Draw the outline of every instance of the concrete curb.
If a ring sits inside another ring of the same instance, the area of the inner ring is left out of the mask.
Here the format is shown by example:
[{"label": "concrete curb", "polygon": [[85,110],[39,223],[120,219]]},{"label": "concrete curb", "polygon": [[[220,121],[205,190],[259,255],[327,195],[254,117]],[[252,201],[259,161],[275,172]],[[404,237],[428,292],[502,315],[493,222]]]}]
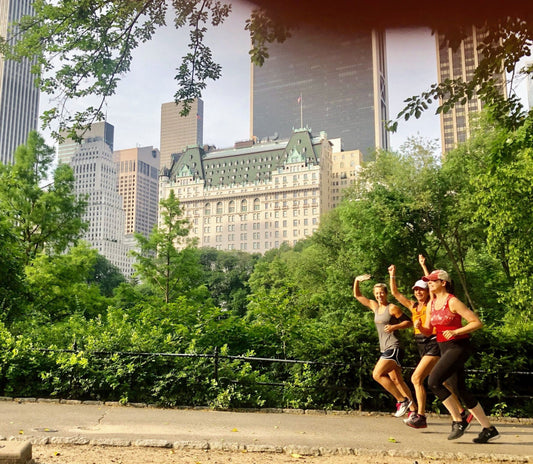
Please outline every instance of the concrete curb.
[{"label": "concrete curb", "polygon": [[[164,448],[179,450],[190,450],[285,454],[299,456],[328,456],[343,455],[400,457],[409,459],[448,460],[473,460],[521,463],[533,462],[533,456],[509,454],[499,453],[459,452],[451,451],[435,451],[427,446],[424,450],[408,448],[382,450],[368,442],[360,442],[354,447],[346,446],[346,441],[340,446],[335,446],[335,441],[330,441],[330,445],[321,446],[289,444],[273,444],[268,441],[259,444],[246,437],[241,442],[235,442],[231,439],[223,439],[219,436],[213,440],[196,439],[176,441],[167,435],[162,439],[140,439],[114,438],[122,435],[112,435],[102,438],[87,438],[80,429],[69,436],[45,436],[25,433],[21,430],[19,435],[0,436],[0,441],[27,441],[34,445],[84,445],[100,447],[141,447]],[[153,405],[141,403],[125,404],[114,402],[67,400],[42,398],[22,398],[0,397],[0,401],[22,403],[42,403],[99,406],[104,406],[110,409],[143,408],[167,410],[216,411],[256,414],[285,414],[290,415],[368,417],[380,418],[391,415],[385,412],[345,411],[290,409],[217,409],[206,407],[157,408]],[[505,418],[495,417],[494,422],[521,426],[533,424],[533,418]],[[42,426],[38,428],[34,428],[32,432],[59,432]],[[435,418],[450,418],[446,415],[429,414]],[[514,450],[504,449],[507,453]]]},{"label": "concrete curb", "polygon": [[30,436],[20,437],[13,436],[8,438],[0,437],[0,441],[25,441],[35,445],[86,445],[106,447],[132,447],[165,448],[179,450],[190,450],[262,453],[283,454],[299,456],[347,456],[351,455],[362,456],[373,456],[396,457],[412,459],[447,460],[457,460],[461,461],[476,460],[491,462],[529,463],[533,458],[533,456],[523,456],[482,453],[448,453],[435,451],[430,453],[423,452],[416,450],[408,450],[404,451],[394,450],[386,451],[379,449],[340,447],[335,448],[294,445],[281,446],[248,444],[213,441],[178,441],[172,442],[164,440],[140,440],[132,441],[120,439],[90,439],[82,436],[76,437],[34,437]]}]

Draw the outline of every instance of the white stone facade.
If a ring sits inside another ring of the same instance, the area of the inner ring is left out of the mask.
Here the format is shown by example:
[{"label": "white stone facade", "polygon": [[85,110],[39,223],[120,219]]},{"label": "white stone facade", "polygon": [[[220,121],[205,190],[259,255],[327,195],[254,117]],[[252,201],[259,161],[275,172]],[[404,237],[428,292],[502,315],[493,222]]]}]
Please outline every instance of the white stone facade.
[{"label": "white stone facade", "polygon": [[83,220],[87,222],[89,226],[84,238],[89,243],[113,264],[118,267],[125,276],[130,276],[133,271],[133,258],[129,256],[129,248],[124,241],[124,227],[125,215],[122,205],[122,197],[117,193],[118,177],[117,170],[110,147],[102,138],[93,138],[85,141],[77,150],[70,162],[75,178],[75,191],[78,196],[85,196],[88,203]]},{"label": "white stone facade", "polygon": [[[260,253],[279,246],[285,242],[291,245],[310,236],[317,230],[321,215],[332,207],[331,190],[331,145],[324,134],[321,139],[313,142],[317,162],[312,162],[293,148],[291,152],[283,152],[289,141],[279,143],[278,151],[282,151],[281,162],[267,173],[262,180],[237,184],[220,183],[214,186],[206,186],[206,180],[182,168],[178,175],[171,173],[160,177],[160,199],[167,198],[172,189],[182,205],[191,224],[190,237],[198,238],[198,246],[215,248],[219,250],[237,250]],[[204,157],[205,162],[217,159],[220,166],[228,171],[229,160],[236,165],[249,158],[251,151],[256,156],[261,147],[256,145],[235,151],[231,157],[227,156],[227,150],[208,154]],[[272,153],[272,147],[265,144],[263,162],[268,159],[266,153]]]}]

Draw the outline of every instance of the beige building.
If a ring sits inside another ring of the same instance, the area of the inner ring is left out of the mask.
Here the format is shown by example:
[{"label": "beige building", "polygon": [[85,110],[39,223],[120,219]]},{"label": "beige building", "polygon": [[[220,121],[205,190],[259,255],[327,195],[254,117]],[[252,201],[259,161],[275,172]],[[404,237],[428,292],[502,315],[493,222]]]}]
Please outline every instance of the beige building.
[{"label": "beige building", "polygon": [[202,147],[191,147],[167,169],[163,171],[160,182],[160,198],[168,198],[170,190],[174,191],[191,223],[191,237],[197,237],[199,246],[215,248],[221,250],[238,250],[263,253],[284,243],[292,244],[313,234],[317,229],[321,215],[333,207],[331,183],[332,179],[332,146],[324,132],[314,138],[309,129],[299,129],[294,131],[289,139],[260,142],[251,141],[236,143],[233,148],[205,152]]},{"label": "beige building", "polygon": [[122,198],[125,215],[124,234],[128,235],[138,232],[148,237],[157,223],[159,184],[159,172],[160,154],[158,149],[148,146],[149,147],[134,148],[114,151],[113,155],[118,175],[118,192]]},{"label": "beige building", "polygon": [[[486,33],[482,29],[472,26],[470,35],[462,41],[459,47],[455,50],[445,45],[443,34],[436,34],[437,60],[438,82],[441,83],[448,79],[462,78],[465,83],[471,80],[474,71],[480,60],[480,54],[477,48]],[[470,135],[470,118],[472,114],[481,110],[482,102],[475,96],[464,105],[458,104],[447,113],[441,113],[441,137],[443,154],[456,147],[458,143],[466,141]],[[502,93],[506,96],[506,83],[504,71],[502,73],[494,77],[501,86]]]},{"label": "beige building", "polygon": [[181,116],[182,104],[176,105],[175,101],[161,104],[161,125],[160,140],[161,168],[165,167],[169,168],[172,164],[172,155],[178,155],[184,151],[189,145],[203,145],[203,100],[197,99],[192,103],[190,113],[186,116]]},{"label": "beige building", "polygon": [[125,214],[122,208],[122,199],[117,190],[118,173],[116,165],[113,161],[113,155],[109,145],[102,137],[92,137],[83,140],[71,157],[69,163],[73,170],[75,179],[75,194],[86,198],[87,206],[83,219],[88,224],[88,228],[83,237],[88,243],[113,264],[118,267],[125,276],[130,276],[133,271],[133,260],[129,255],[130,248],[125,240],[124,229]]},{"label": "beige building", "polygon": [[332,171],[331,188],[332,208],[338,207],[343,198],[344,190],[354,183],[363,163],[363,153],[359,150],[352,150],[350,151],[334,151],[332,154]]}]

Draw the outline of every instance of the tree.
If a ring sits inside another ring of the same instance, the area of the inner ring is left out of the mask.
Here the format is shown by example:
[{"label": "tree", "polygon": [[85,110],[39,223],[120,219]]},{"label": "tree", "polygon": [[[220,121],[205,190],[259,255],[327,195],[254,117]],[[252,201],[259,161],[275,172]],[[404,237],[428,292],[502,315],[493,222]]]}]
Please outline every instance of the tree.
[{"label": "tree", "polygon": [[86,204],[85,199],[77,198],[74,192],[74,177],[71,167],[62,164],[54,170],[51,182],[47,184],[53,159],[54,150],[45,144],[44,139],[36,132],[30,132],[27,144],[16,148],[14,165],[0,165],[0,207],[9,222],[23,249],[23,263],[27,266],[40,252],[47,251],[61,253],[71,244],[76,242],[82,235],[87,226],[82,219]]},{"label": "tree", "polygon": [[54,322],[63,320],[73,314],[79,314],[89,319],[105,313],[107,305],[107,300],[100,292],[99,286],[90,282],[98,257],[98,252],[84,243],[80,243],[64,253],[51,256],[41,252],[26,268],[26,274],[29,286],[30,300],[29,306],[33,323]]},{"label": "tree", "polygon": [[200,260],[204,269],[206,284],[211,294],[215,305],[236,315],[242,316],[246,313],[247,297],[249,293],[248,281],[256,263],[260,256],[256,254],[251,254],[239,251],[221,251],[210,248],[204,248],[200,250]]},{"label": "tree", "polygon": [[172,189],[168,198],[160,200],[160,225],[155,227],[148,239],[140,233],[135,235],[140,250],[132,252],[137,261],[134,265],[138,277],[144,282],[148,284],[158,293],[162,296],[165,303],[169,303],[179,295],[193,290],[201,280],[201,270],[197,251],[188,245],[192,242],[186,239],[189,233],[189,220],[183,217],[183,211]]},{"label": "tree", "polygon": [[23,269],[22,248],[10,224],[4,216],[0,220],[0,320],[3,322],[9,322],[18,315],[26,295],[25,280]]},{"label": "tree", "polygon": [[490,255],[498,261],[511,286],[498,288],[502,304],[530,317],[533,300],[533,257],[531,243],[531,234],[533,223],[529,210],[533,197],[533,189],[531,181],[533,173],[533,122],[531,117],[526,118],[522,126],[514,130],[507,127],[505,123],[495,118],[491,112],[487,111],[475,122],[473,134],[469,141],[450,153],[445,165],[449,176],[461,169],[467,171],[468,175],[463,177],[468,185],[463,194],[467,199],[473,219],[482,225]]},{"label": "tree", "polygon": [[96,262],[88,278],[88,284],[96,284],[99,288],[102,295],[109,297],[113,296],[114,290],[127,280],[126,279],[117,266],[113,265],[106,257],[98,253],[96,257]]},{"label": "tree", "polygon": [[[105,99],[115,93],[120,77],[130,69],[133,51],[139,44],[150,40],[157,29],[165,25],[170,3],[174,11],[174,25],[179,28],[187,25],[190,29],[189,53],[184,56],[175,76],[179,86],[175,96],[176,100],[184,103],[183,112],[187,114],[194,99],[201,96],[207,80],[220,78],[221,66],[213,61],[211,52],[204,42],[207,22],[214,27],[222,23],[232,10],[230,4],[214,0],[190,1],[143,0],[137,1],[109,0],[61,0],[54,2],[37,0],[32,4],[36,15],[23,17],[12,37],[0,42],[0,53],[8,58],[19,59],[23,56],[35,59],[32,70],[38,77],[37,83],[41,91],[58,96],[59,104],[43,114],[43,120],[46,126],[59,119],[59,130],[68,129],[70,138],[77,140],[81,131],[93,121],[104,119],[103,106]],[[77,100],[89,96],[101,97],[99,104],[77,112],[72,116],[67,116],[63,110],[68,101]]]}]

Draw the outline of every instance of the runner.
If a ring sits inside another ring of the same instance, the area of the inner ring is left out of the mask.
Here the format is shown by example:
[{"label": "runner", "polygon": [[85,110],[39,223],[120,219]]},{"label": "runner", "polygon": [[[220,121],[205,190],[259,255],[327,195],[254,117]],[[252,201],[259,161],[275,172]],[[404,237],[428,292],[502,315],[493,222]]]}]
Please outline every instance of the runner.
[{"label": "runner", "polygon": [[385,284],[375,284],[373,291],[375,300],[370,300],[361,294],[359,283],[372,277],[368,274],[355,277],[353,288],[353,295],[360,303],[374,311],[374,317],[379,339],[381,355],[373,370],[373,378],[397,399],[395,417],[402,417],[408,410],[416,411],[411,392],[403,379],[401,371],[401,349],[399,340],[395,334],[396,330],[407,328],[412,325],[410,319],[396,305],[388,303],[387,298],[388,292]]},{"label": "runner", "polygon": [[396,271],[395,264],[388,267],[390,282],[391,293],[396,299],[400,303],[411,311],[414,330],[414,335],[420,358],[419,362],[411,377],[411,381],[414,386],[418,408],[405,422],[408,426],[415,428],[427,428],[427,421],[425,413],[426,407],[426,390],[424,386],[424,381],[428,376],[434,366],[440,358],[440,353],[436,338],[436,331],[428,336],[422,333],[420,329],[421,325],[425,322],[426,314],[426,307],[430,299],[428,284],[422,280],[418,280],[412,287],[416,301],[410,300],[398,291],[395,275]]},{"label": "runner", "polygon": [[[405,307],[411,311],[414,330],[414,335],[420,358],[420,360],[411,377],[411,381],[415,389],[418,410],[409,416],[404,422],[409,426],[413,428],[427,428],[427,420],[425,415],[427,394],[424,384],[425,379],[428,377],[431,371],[440,358],[440,352],[436,337],[436,330],[434,329],[425,335],[423,332],[423,326],[426,319],[426,312],[427,306],[430,300],[430,295],[427,282],[419,279],[412,287],[416,301],[406,298],[398,289],[396,281],[396,269],[394,264],[388,267],[390,282],[391,294]],[[472,419],[472,416],[460,406],[462,419],[468,425]],[[419,254],[419,262],[424,270],[425,268],[425,260],[423,256]]]},{"label": "runner", "polygon": [[[429,376],[429,385],[432,390],[443,403],[452,417],[452,430],[447,439],[456,439],[462,436],[467,428],[461,416],[457,403],[450,392],[443,383],[448,382],[457,393],[460,399],[482,426],[482,430],[477,438],[472,441],[476,443],[486,443],[500,437],[499,432],[491,424],[482,407],[475,397],[467,390],[465,379],[465,364],[472,352],[470,340],[470,334],[484,326],[477,315],[452,294],[451,280],[447,272],[442,270],[436,270],[421,278],[428,283],[430,290],[434,296],[429,307],[429,315],[426,319],[424,326],[428,331],[431,326],[435,327],[441,355]],[[466,320],[467,324],[463,326],[462,319]]]}]

